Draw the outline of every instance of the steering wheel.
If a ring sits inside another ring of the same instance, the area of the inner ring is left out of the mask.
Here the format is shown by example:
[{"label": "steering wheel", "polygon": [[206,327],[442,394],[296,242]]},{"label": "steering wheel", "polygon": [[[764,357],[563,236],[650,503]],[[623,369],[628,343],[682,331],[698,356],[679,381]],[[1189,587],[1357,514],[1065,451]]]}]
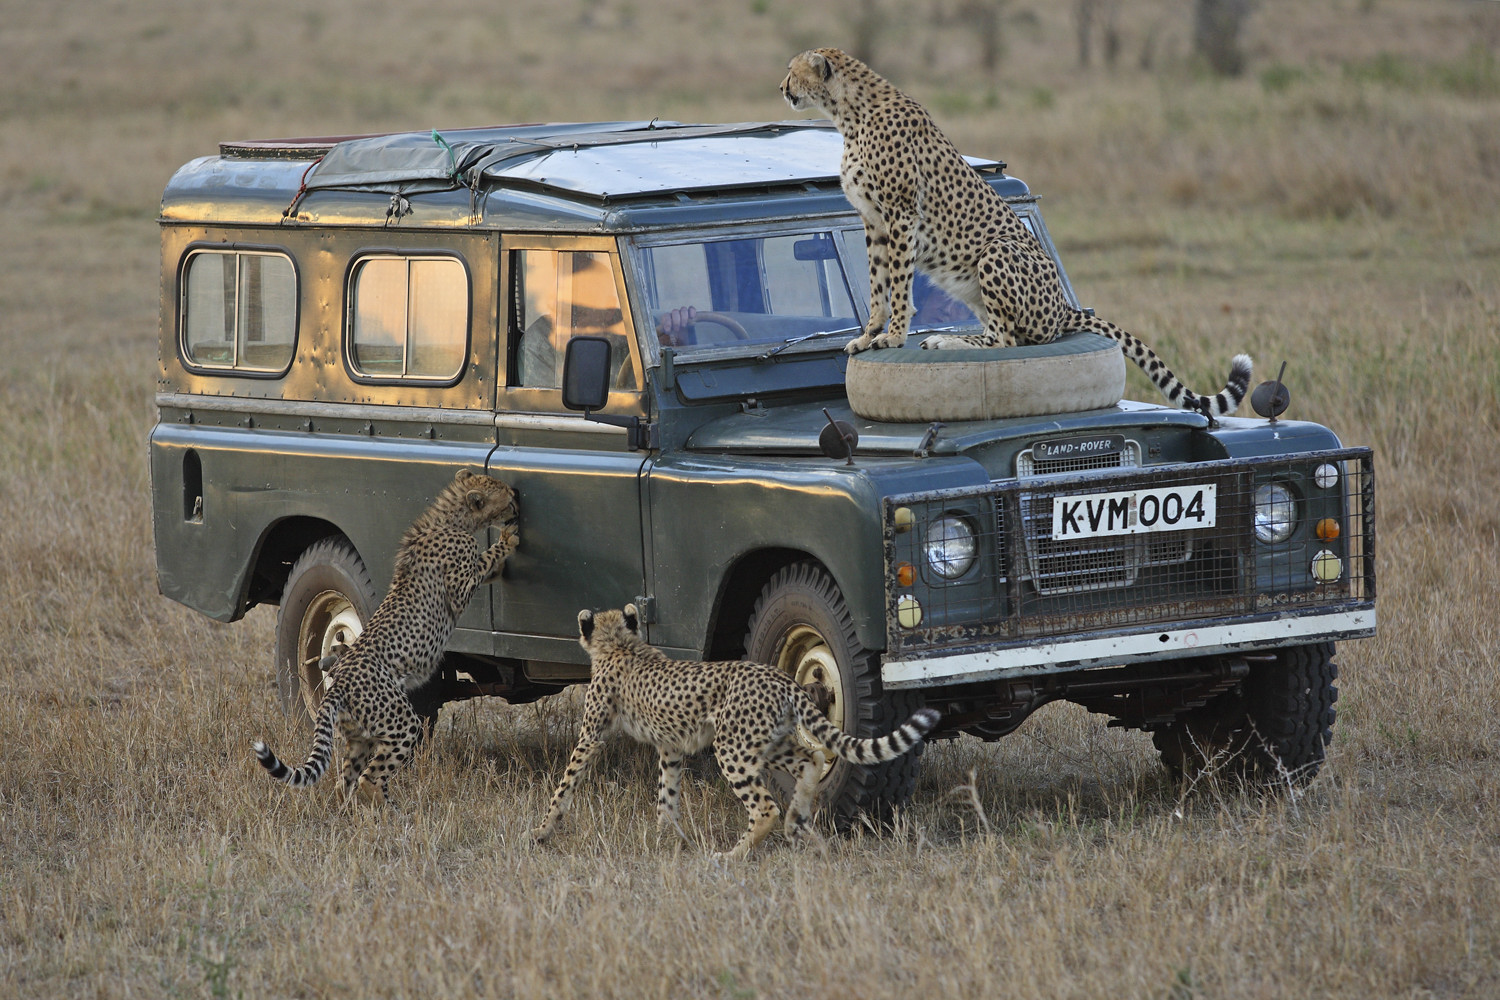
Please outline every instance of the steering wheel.
[{"label": "steering wheel", "polygon": [[721,326],[728,330],[736,339],[743,340],[750,339],[748,332],[739,321],[723,313],[711,311],[697,311],[693,323],[707,322]]}]

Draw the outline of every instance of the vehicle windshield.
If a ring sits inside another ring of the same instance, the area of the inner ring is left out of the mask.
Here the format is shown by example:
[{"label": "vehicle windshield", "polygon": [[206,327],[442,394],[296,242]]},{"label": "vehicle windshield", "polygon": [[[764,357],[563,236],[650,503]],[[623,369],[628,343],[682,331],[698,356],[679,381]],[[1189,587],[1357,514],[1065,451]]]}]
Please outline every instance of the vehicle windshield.
[{"label": "vehicle windshield", "polygon": [[[961,329],[971,332],[977,331],[980,325],[972,310],[939,288],[920,268],[915,270],[912,288],[913,316],[910,328],[911,333]],[[868,259],[861,231],[855,231],[854,238],[846,240],[846,252],[849,259],[850,274],[855,277],[856,292],[864,303],[868,303],[869,293]]]},{"label": "vehicle windshield", "polygon": [[640,248],[641,282],[658,341],[682,353],[745,345],[777,345],[799,337],[836,344],[858,332],[861,323],[840,256],[843,233],[836,231],[814,232],[649,246]]},{"label": "vehicle windshield", "polygon": [[[860,330],[869,295],[868,262],[861,228],[699,241],[640,247],[641,283],[657,341],[685,355],[721,348],[769,345],[771,355],[807,343],[807,349],[838,348]],[[919,271],[914,278],[912,332],[978,327],[974,314]]]}]

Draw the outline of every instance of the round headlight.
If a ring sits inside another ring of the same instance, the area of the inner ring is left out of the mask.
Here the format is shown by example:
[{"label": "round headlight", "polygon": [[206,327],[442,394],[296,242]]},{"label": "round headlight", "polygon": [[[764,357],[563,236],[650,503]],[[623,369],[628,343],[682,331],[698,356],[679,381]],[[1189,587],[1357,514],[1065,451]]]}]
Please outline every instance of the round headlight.
[{"label": "round headlight", "polygon": [[1293,533],[1295,526],[1295,505],[1293,495],[1284,487],[1277,484],[1264,484],[1255,491],[1254,531],[1258,541],[1267,544],[1276,544],[1286,541]]},{"label": "round headlight", "polygon": [[952,516],[943,516],[929,523],[926,540],[926,555],[928,564],[936,574],[946,579],[956,579],[968,571],[974,563],[977,551],[977,543],[974,531],[968,522],[961,518]]}]

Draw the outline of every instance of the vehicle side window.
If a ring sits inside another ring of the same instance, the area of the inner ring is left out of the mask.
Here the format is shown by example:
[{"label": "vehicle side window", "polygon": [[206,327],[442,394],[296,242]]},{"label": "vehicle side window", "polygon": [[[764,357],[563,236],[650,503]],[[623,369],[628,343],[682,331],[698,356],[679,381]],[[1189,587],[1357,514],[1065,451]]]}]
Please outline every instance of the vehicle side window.
[{"label": "vehicle side window", "polygon": [[630,357],[624,318],[609,254],[595,251],[532,250],[514,251],[513,270],[517,286],[514,298],[516,312],[513,335],[515,385],[542,388],[560,388],[566,342],[576,335],[604,336],[612,343],[612,387],[623,390],[638,389]]},{"label": "vehicle side window", "polygon": [[284,371],[292,361],[297,327],[297,276],[290,258],[282,254],[262,252],[202,250],[191,252],[184,265],[181,298],[181,341],[184,358],[191,366],[254,373],[276,373]]},{"label": "vehicle side window", "polygon": [[356,374],[375,379],[451,381],[461,376],[467,355],[470,302],[468,271],[460,260],[447,257],[368,256],[357,261],[350,274],[348,362]]}]

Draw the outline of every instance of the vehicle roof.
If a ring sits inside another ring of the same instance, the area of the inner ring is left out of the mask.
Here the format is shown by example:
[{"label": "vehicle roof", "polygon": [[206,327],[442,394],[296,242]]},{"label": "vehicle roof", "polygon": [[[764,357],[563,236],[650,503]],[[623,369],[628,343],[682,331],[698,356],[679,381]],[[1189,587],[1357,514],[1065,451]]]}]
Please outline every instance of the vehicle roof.
[{"label": "vehicle roof", "polygon": [[[626,231],[673,225],[849,213],[837,180],[843,139],[827,121],[757,122],[701,125],[629,121],[519,125],[423,132],[222,143],[219,155],[197,158],[179,169],[164,189],[162,223],[359,225],[550,229],[569,231]],[[1007,198],[1029,193],[1020,180],[1005,176],[1002,161],[969,159]]]}]

